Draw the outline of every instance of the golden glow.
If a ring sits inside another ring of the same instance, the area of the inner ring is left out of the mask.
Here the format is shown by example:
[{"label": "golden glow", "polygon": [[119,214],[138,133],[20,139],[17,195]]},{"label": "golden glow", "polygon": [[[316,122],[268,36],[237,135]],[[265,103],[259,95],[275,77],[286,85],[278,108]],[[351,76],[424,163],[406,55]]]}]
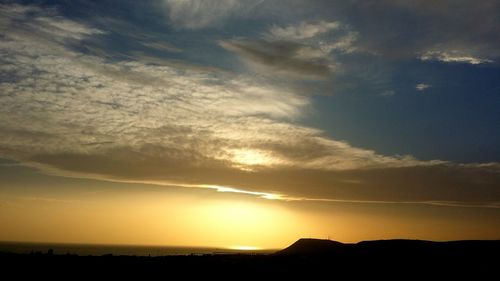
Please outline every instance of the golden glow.
[{"label": "golden glow", "polygon": [[[274,240],[281,236],[284,241],[283,236],[291,235],[294,231],[295,220],[293,214],[286,210],[270,203],[249,202],[240,200],[222,201],[218,200],[209,203],[205,203],[198,206],[196,222],[201,228],[199,232],[203,232],[204,237],[219,240],[222,247],[233,248],[237,245],[242,246],[251,246],[255,248],[276,248],[275,244],[270,244],[271,241],[278,242]],[[289,242],[283,242],[284,245]]]},{"label": "golden glow", "polygon": [[236,166],[242,169],[247,170],[252,170],[252,166],[267,166],[274,165],[280,163],[280,161],[269,153],[261,150],[251,149],[234,149],[229,151],[232,156],[231,159],[232,162],[236,163]]},{"label": "golden glow", "polygon": [[[378,204],[348,203],[266,200],[235,193],[229,187],[226,194],[212,192],[187,194],[188,189],[182,189],[183,193],[176,193],[167,188],[139,188],[135,190],[106,187],[109,183],[102,183],[102,192],[84,193],[76,188],[66,189],[57,196],[29,197],[18,194],[0,195],[0,240],[23,241],[35,241],[118,244],[166,245],[179,246],[202,246],[234,249],[238,251],[283,248],[302,237],[327,238],[347,242],[366,240],[394,238],[408,238],[438,240],[477,239],[493,239],[499,235],[496,212],[478,209],[472,225],[476,228],[463,228],[464,220],[446,207],[440,207],[436,216],[431,218],[419,215],[428,210],[428,206],[394,205],[389,206]],[[395,216],[395,207],[399,212]],[[474,229],[482,229],[480,233]]]},{"label": "golden glow", "polygon": [[231,246],[233,247],[229,247],[229,249],[236,250],[248,251],[252,251],[261,250],[261,248],[253,246]]},{"label": "golden glow", "polygon": [[300,236],[302,224],[297,223],[297,218],[291,211],[272,200],[266,200],[234,194],[224,194],[212,193],[200,198],[198,194],[189,195],[173,194],[167,192],[138,190],[137,192],[115,189],[107,192],[86,195],[87,197],[60,198],[12,197],[5,198],[0,195],[0,203],[8,200],[9,204],[0,204],[0,225],[2,229],[0,240],[43,241],[69,243],[140,244],[151,245],[202,246],[224,248],[233,248],[238,250],[273,249],[283,247]]}]

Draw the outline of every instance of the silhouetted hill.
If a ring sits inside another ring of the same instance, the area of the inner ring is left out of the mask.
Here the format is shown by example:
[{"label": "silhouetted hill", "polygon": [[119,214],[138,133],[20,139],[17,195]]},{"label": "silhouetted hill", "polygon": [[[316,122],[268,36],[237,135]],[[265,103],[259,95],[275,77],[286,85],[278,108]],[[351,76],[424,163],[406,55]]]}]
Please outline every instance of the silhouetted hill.
[{"label": "silhouetted hill", "polygon": [[338,255],[361,256],[373,255],[376,256],[392,256],[396,255],[400,256],[429,255],[462,255],[466,254],[475,255],[490,255],[500,250],[500,240],[473,240],[455,241],[439,242],[420,240],[410,240],[404,239],[382,240],[364,241],[354,244],[322,239],[302,238],[286,248],[277,252],[278,255],[326,256]]},{"label": "silhouetted hill", "polygon": [[297,241],[288,247],[278,252],[278,254],[289,255],[324,255],[336,253],[340,251],[344,251],[348,245],[340,242],[330,240],[322,239],[302,238]]},{"label": "silhouetted hill", "polygon": [[422,277],[431,274],[435,276],[455,276],[459,277],[468,276],[476,279],[480,276],[487,276],[496,270],[498,266],[498,254],[500,250],[500,240],[478,240],[439,242],[419,240],[406,240],[402,239],[366,241],[351,244],[319,239],[301,239],[275,254],[289,264],[317,272],[326,272],[325,268],[334,268],[336,273],[351,274],[355,276],[371,275],[396,276],[400,274],[409,274],[413,277],[418,276]]}]

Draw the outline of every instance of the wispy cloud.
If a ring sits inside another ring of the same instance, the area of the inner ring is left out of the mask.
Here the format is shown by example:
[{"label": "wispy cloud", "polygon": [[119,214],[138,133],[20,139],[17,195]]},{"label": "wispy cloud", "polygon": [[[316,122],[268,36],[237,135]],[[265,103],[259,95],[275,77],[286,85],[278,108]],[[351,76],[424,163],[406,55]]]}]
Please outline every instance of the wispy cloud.
[{"label": "wispy cloud", "polygon": [[173,25],[180,28],[193,29],[205,28],[217,25],[227,19],[237,15],[242,16],[249,11],[253,9],[264,0],[251,1],[229,0],[162,0],[166,7],[169,19]]},{"label": "wispy cloud", "polygon": [[466,0],[459,3],[444,0],[428,1],[411,0],[403,1],[382,0],[380,1],[324,1],[316,2],[315,14],[328,15],[329,19],[341,19],[359,34],[356,46],[358,50],[375,55],[393,59],[426,58],[438,61],[477,64],[486,63],[497,60],[500,56],[500,40],[497,35],[500,31],[500,18],[498,12],[500,8],[500,2],[493,0],[476,1]]},{"label": "wispy cloud", "polygon": [[2,18],[1,21],[5,27],[15,28],[18,33],[28,33],[33,36],[36,35],[60,42],[71,40],[81,40],[89,36],[105,33],[101,30],[90,27],[72,20],[66,19],[57,14],[57,11],[50,9],[43,9],[36,6],[26,6],[15,4],[8,5],[6,4],[0,4],[1,13],[0,14]]},{"label": "wispy cloud", "polygon": [[491,63],[494,61],[490,59],[477,57],[463,52],[455,51],[428,51],[420,56],[420,59],[424,61],[429,61],[434,60],[449,63],[466,63],[476,65],[478,64]]},{"label": "wispy cloud", "polygon": [[396,94],[394,90],[389,90],[385,91],[381,93],[380,92],[380,96],[386,97],[390,97],[395,95]]},{"label": "wispy cloud", "polygon": [[273,71],[277,74],[285,74],[294,75],[307,78],[324,78],[329,76],[333,65],[328,58],[328,54],[319,49],[315,49],[299,44],[291,42],[263,41],[257,41],[233,39],[234,40],[225,40],[220,42],[220,46],[238,55],[248,64],[254,67],[264,67]]},{"label": "wispy cloud", "polygon": [[176,47],[169,43],[163,42],[144,42],[140,44],[150,48],[162,51],[173,52],[182,52],[182,49]]},{"label": "wispy cloud", "polygon": [[242,38],[218,41],[220,46],[238,55],[246,64],[259,70],[258,72],[269,71],[276,75],[287,75],[305,79],[326,79],[340,66],[335,60],[335,53],[349,53],[355,50],[354,43],[357,37],[357,33],[338,22],[318,21],[320,22],[303,22],[285,27],[273,26],[258,39],[242,39]]},{"label": "wispy cloud", "polygon": [[326,22],[328,21],[319,21],[317,22],[302,22],[298,24],[294,25],[290,25],[285,27],[273,26],[269,31],[269,36],[273,37],[277,39],[286,40],[300,40],[312,38],[330,31],[338,29],[341,27],[341,23],[336,21]]},{"label": "wispy cloud", "polygon": [[266,39],[274,41],[285,41],[298,42],[307,46],[306,48],[322,54],[322,57],[327,57],[331,52],[344,53],[353,53],[356,49],[355,45],[359,34],[350,27],[349,26],[338,21],[318,21],[314,22],[301,21],[303,22],[282,27],[275,25],[268,30],[264,35]]},{"label": "wispy cloud", "polygon": [[418,91],[425,91],[431,87],[431,85],[430,84],[420,83],[416,85],[415,88]]}]

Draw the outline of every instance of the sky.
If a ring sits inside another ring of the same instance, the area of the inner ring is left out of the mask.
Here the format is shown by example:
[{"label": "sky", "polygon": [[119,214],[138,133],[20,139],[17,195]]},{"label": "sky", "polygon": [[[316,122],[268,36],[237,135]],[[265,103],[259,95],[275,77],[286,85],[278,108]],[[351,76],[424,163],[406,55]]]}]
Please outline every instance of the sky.
[{"label": "sky", "polygon": [[500,2],[493,0],[425,1],[409,0],[351,1],[303,0],[114,0],[74,1],[0,1],[0,228],[0,240],[17,241],[274,248],[282,248],[302,237],[328,238],[344,242],[398,238],[441,240],[478,239],[500,239],[500,36]]}]

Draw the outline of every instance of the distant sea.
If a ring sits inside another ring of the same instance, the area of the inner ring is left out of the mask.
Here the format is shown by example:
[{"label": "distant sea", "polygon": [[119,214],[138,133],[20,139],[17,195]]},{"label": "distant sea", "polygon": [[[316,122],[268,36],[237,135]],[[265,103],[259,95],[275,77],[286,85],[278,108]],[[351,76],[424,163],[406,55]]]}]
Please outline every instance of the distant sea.
[{"label": "distant sea", "polygon": [[240,253],[251,254],[265,254],[274,252],[277,250],[243,250],[220,248],[184,247],[160,246],[111,245],[93,244],[74,244],[52,243],[13,242],[0,242],[0,252],[19,253],[25,254],[34,253],[48,253],[49,249],[52,249],[53,253],[58,255],[73,254],[84,256],[90,255],[95,256],[107,255],[111,254],[117,256],[121,255],[136,256],[156,256],[179,255],[193,255],[216,254],[236,254]]}]

